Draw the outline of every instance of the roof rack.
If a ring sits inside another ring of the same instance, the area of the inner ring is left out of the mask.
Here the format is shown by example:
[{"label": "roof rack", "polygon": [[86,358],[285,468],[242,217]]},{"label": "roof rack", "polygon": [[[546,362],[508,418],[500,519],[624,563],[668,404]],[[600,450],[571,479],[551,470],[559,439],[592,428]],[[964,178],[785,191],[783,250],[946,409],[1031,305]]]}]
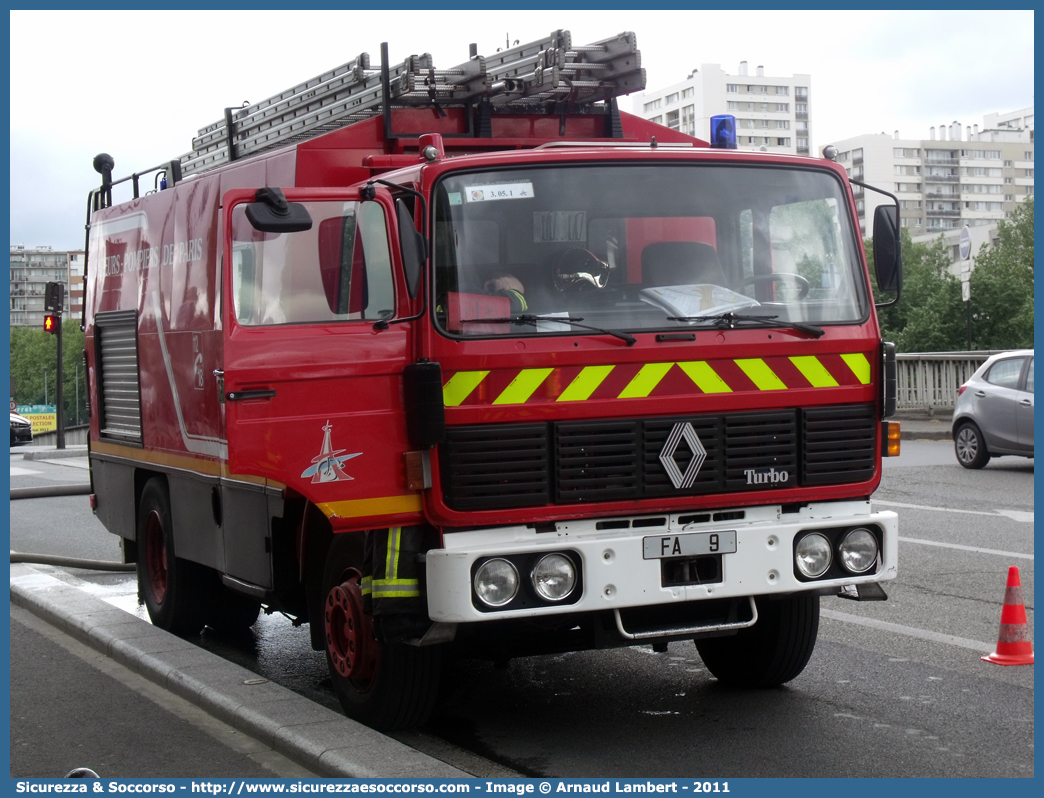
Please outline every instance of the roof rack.
[{"label": "roof rack", "polygon": [[477,134],[471,127],[466,135],[489,136],[488,125],[481,121],[496,113],[604,113],[619,117],[614,98],[645,89],[646,81],[634,33],[628,32],[587,45],[573,46],[570,31],[556,30],[543,39],[480,57],[472,44],[469,60],[449,70],[436,69],[430,54],[412,55],[399,65],[389,66],[386,43],[381,45],[382,61],[379,69],[372,69],[368,53],[363,53],[353,60],[258,103],[225,110],[224,119],[202,128],[193,140],[193,150],[180,158],[182,175],[202,172],[232,161],[305,140],[378,115],[384,115],[385,138],[406,138],[407,134],[395,135],[391,128],[391,109],[405,107],[432,107],[441,113],[445,107],[466,107],[469,127],[480,117]]}]

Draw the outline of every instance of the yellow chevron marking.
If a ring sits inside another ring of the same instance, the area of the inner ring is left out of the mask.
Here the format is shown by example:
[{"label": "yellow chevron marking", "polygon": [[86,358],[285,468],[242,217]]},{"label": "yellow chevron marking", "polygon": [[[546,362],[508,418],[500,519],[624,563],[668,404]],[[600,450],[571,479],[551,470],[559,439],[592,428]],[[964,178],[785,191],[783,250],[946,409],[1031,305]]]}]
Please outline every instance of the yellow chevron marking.
[{"label": "yellow chevron marking", "polygon": [[674,364],[669,362],[667,363],[653,363],[644,365],[641,369],[619,395],[618,398],[645,398],[659,383]]},{"label": "yellow chevron marking", "polygon": [[721,378],[706,361],[693,361],[691,362],[681,362],[677,364],[704,393],[717,393],[732,392],[732,390]]},{"label": "yellow chevron marking", "polygon": [[752,358],[750,359],[738,359],[734,361],[755,384],[759,390],[784,390],[788,388],[761,358]]},{"label": "yellow chevron marking", "polygon": [[814,387],[820,388],[827,387],[837,387],[839,383],[815,356],[791,356],[790,360],[810,383]]},{"label": "yellow chevron marking", "polygon": [[459,406],[482,381],[489,372],[485,371],[477,371],[473,372],[457,372],[450,378],[444,386],[444,405],[448,407]]},{"label": "yellow chevron marking", "polygon": [[523,369],[493,402],[494,405],[509,404],[520,404],[526,402],[553,370],[553,368],[544,368],[540,369]]},{"label": "yellow chevron marking", "polygon": [[572,381],[555,401],[582,401],[588,399],[615,367],[611,365],[605,366],[586,366]]},{"label": "yellow chevron marking", "polygon": [[860,382],[865,385],[870,384],[871,368],[866,356],[861,353],[854,353],[852,354],[842,354],[841,357],[847,364]]}]

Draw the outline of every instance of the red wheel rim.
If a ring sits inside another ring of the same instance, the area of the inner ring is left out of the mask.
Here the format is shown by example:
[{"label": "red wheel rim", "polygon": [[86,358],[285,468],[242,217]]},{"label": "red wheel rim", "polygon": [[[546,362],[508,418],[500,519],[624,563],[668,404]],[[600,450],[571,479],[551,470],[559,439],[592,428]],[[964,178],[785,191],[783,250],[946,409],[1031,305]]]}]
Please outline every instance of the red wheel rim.
[{"label": "red wheel rim", "polygon": [[371,617],[363,612],[359,572],[350,571],[345,581],[329,590],[325,606],[325,632],[328,652],[334,668],[340,676],[351,681],[357,690],[364,691],[370,688],[377,672],[379,648],[374,634]]},{"label": "red wheel rim", "polygon": [[167,557],[162,524],[158,512],[152,510],[146,519],[145,536],[145,567],[148,589],[155,603],[162,604],[167,591],[168,581]]}]

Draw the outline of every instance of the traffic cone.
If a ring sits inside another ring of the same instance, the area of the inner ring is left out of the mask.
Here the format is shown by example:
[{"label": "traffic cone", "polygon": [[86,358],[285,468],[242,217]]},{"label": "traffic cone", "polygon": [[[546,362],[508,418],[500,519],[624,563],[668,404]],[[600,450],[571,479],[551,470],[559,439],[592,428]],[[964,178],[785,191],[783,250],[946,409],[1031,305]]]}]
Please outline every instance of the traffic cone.
[{"label": "traffic cone", "polygon": [[995,652],[987,656],[983,656],[982,660],[1002,665],[1021,665],[1034,663],[1034,655],[1029,634],[1027,617],[1023,601],[1019,571],[1016,566],[1010,566],[1001,617],[999,636]]}]

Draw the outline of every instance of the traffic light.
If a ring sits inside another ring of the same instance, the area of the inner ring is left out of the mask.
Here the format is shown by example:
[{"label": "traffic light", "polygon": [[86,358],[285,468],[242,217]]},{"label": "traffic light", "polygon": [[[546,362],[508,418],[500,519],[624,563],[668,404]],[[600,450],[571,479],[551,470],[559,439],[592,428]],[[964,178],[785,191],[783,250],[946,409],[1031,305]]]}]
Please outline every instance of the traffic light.
[{"label": "traffic light", "polygon": [[63,309],[65,288],[64,284],[57,282],[47,282],[45,286],[45,310],[61,313]]},{"label": "traffic light", "polygon": [[58,333],[61,325],[61,317],[57,314],[49,313],[44,316],[44,330],[49,333],[56,334]]}]

